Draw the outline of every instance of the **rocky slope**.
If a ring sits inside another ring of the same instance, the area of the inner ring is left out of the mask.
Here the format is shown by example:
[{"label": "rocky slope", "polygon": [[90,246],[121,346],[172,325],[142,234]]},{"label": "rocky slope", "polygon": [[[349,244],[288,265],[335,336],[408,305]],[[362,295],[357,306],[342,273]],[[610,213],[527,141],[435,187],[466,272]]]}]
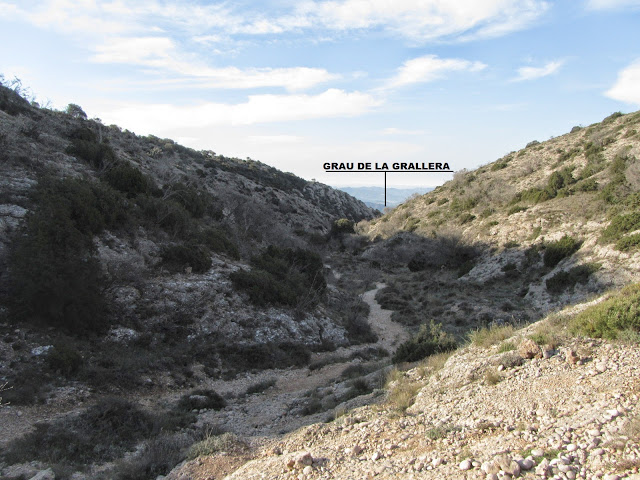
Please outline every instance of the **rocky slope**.
[{"label": "rocky slope", "polygon": [[[623,344],[566,335],[562,319],[573,314],[569,310],[505,336],[493,346],[472,344],[453,353],[446,361],[433,359],[392,377],[386,401],[354,410],[330,423],[313,425],[255,448],[255,458],[224,478],[249,480],[262,478],[281,479],[381,478],[386,479],[504,479],[508,478],[603,479],[640,479],[640,418],[638,414],[640,350],[637,344]],[[235,456],[231,451],[187,463],[166,478],[189,479],[219,478],[215,466],[216,458]],[[551,332],[553,343],[539,346],[530,339]]]}]

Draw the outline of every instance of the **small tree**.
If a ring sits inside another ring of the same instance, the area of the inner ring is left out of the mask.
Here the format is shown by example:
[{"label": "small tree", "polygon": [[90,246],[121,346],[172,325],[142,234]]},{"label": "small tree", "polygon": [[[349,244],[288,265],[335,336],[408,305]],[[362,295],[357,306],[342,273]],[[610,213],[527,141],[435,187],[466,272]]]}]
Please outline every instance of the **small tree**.
[{"label": "small tree", "polygon": [[70,103],[66,108],[65,113],[66,113],[74,118],[82,119],[86,120],[87,119],[87,115],[84,111],[80,106],[76,104]]}]

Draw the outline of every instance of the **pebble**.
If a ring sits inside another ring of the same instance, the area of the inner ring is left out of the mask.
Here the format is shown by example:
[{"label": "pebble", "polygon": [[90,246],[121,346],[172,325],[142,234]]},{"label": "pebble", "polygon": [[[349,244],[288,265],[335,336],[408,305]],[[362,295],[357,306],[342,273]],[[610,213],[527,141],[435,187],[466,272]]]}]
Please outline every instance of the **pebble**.
[{"label": "pebble", "polygon": [[469,470],[472,468],[472,461],[468,459],[466,459],[459,464],[459,468],[464,471]]}]

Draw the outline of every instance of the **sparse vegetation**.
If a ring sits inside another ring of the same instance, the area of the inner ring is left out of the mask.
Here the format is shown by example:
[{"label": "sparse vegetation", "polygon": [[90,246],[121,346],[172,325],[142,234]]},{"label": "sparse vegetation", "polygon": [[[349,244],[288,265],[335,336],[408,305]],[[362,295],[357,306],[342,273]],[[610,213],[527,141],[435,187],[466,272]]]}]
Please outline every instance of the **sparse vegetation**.
[{"label": "sparse vegetation", "polygon": [[565,235],[557,241],[546,243],[543,258],[545,266],[550,267],[554,267],[562,260],[572,255],[580,248],[581,242],[570,236]]},{"label": "sparse vegetation", "polygon": [[415,362],[431,355],[449,351],[455,349],[457,345],[454,339],[441,329],[441,325],[437,324],[433,320],[428,324],[421,325],[417,334],[409,340],[400,345],[394,354],[392,359],[394,363],[409,362]]},{"label": "sparse vegetation", "polygon": [[621,336],[625,331],[640,332],[640,284],[632,284],[613,294],[608,299],[581,312],[571,320],[570,327],[573,332],[591,337],[610,339],[614,340]]},{"label": "sparse vegetation", "polygon": [[515,328],[511,324],[503,325],[493,324],[490,326],[481,328],[470,333],[469,336],[470,341],[475,345],[483,348],[487,348],[511,337],[515,334]]}]

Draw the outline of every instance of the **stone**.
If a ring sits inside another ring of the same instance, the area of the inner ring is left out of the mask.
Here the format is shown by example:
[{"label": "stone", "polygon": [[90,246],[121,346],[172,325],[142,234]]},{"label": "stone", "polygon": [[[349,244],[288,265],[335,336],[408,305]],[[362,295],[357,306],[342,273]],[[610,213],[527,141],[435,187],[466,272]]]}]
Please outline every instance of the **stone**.
[{"label": "stone", "polygon": [[531,339],[524,339],[518,347],[518,353],[521,357],[525,359],[542,358],[543,356],[541,348]]},{"label": "stone", "polygon": [[55,474],[51,468],[47,469],[39,472],[34,476],[29,479],[31,480],[55,480],[56,477]]},{"label": "stone", "polygon": [[566,354],[566,360],[569,364],[573,365],[577,364],[580,359],[580,358],[574,350],[570,349],[569,349]]},{"label": "stone", "polygon": [[469,470],[472,468],[472,464],[471,460],[467,459],[465,460],[464,460],[459,464],[459,468],[464,471]]},{"label": "stone", "polygon": [[541,448],[537,448],[532,450],[531,451],[531,455],[534,457],[542,457],[544,454],[544,450],[540,449]]},{"label": "stone", "polygon": [[486,461],[480,466],[481,470],[488,474],[497,474],[500,470],[500,468],[495,461]]},{"label": "stone", "polygon": [[303,474],[308,475],[309,475],[313,472],[313,468],[310,466],[305,466],[303,470]]},{"label": "stone", "polygon": [[522,470],[526,470],[526,471],[530,470],[535,466],[535,462],[532,458],[528,457],[529,458],[523,459],[518,462]]},{"label": "stone", "polygon": [[307,452],[304,452],[297,454],[295,458],[295,466],[298,468],[303,468],[303,467],[312,465],[313,461],[313,458],[311,454]]}]

